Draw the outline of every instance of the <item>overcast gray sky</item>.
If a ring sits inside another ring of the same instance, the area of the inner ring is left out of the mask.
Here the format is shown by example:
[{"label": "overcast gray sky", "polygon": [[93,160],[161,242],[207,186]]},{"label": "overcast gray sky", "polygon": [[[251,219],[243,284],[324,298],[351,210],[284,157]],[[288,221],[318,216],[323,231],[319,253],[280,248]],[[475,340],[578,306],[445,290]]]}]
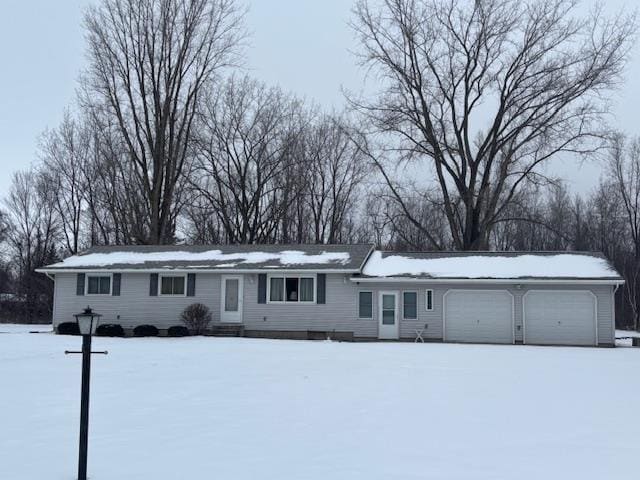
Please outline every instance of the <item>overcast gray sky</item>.
[{"label": "overcast gray sky", "polygon": [[[35,159],[38,137],[47,127],[55,127],[60,120],[65,108],[73,102],[76,80],[85,60],[82,24],[82,13],[89,0],[2,0],[2,13],[0,21],[0,167],[0,197],[4,196],[13,171],[27,167]],[[348,26],[352,0],[245,0],[250,9],[246,24],[252,33],[251,45],[247,52],[247,66],[251,75],[270,84],[275,84],[328,108],[344,106],[340,86],[356,90],[361,84],[362,75],[348,50],[355,47],[353,36]],[[640,107],[640,48],[637,47],[627,73],[625,86],[615,95],[616,126],[632,134],[640,134],[637,111]],[[596,165],[587,165],[578,170],[574,164],[555,164],[554,171],[566,178],[572,188],[578,191],[589,190],[597,181],[599,170]],[[626,5],[630,9],[640,5],[640,0],[609,0],[606,7],[612,11]]]}]

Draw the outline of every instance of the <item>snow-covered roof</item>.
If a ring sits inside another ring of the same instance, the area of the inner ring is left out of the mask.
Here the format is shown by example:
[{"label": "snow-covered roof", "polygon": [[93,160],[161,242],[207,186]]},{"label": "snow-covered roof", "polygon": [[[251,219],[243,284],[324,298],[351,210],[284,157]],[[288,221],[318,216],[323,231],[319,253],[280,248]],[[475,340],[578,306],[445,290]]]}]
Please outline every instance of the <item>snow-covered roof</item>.
[{"label": "snow-covered roof", "polygon": [[349,272],[358,272],[372,248],[372,245],[359,244],[355,245],[229,245],[207,246],[118,246],[96,247],[80,254],[69,257],[61,262],[47,266],[39,270],[45,272],[52,272],[64,270],[86,270],[90,269],[107,270],[174,270],[178,269],[191,270],[247,270],[266,269],[343,270]]},{"label": "snow-covered roof", "polygon": [[204,246],[115,246],[97,247],[38,270],[43,272],[107,270],[112,271],[134,270],[147,271],[172,270],[195,271],[199,270],[232,271],[276,270],[341,271],[371,280],[382,278],[463,279],[576,279],[621,280],[620,275],[601,254],[586,252],[401,252],[372,251],[373,247],[367,244],[349,245],[226,245]]},{"label": "snow-covered roof", "polygon": [[602,279],[617,280],[622,278],[602,255],[595,253],[533,252],[439,252],[399,253],[374,251],[361,273],[367,277],[414,277],[440,279]]}]

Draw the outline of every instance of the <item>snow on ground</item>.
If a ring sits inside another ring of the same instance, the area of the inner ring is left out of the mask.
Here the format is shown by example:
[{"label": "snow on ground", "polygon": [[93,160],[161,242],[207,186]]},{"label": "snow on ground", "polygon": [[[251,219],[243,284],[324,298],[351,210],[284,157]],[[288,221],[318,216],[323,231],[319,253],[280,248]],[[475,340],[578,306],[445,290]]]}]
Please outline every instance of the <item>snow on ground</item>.
[{"label": "snow on ground", "polygon": [[616,330],[616,346],[627,347],[632,347],[632,337],[640,337],[640,332],[623,330]]},{"label": "snow on ground", "polygon": [[[90,480],[135,479],[173,480],[180,478],[333,480],[338,479],[475,479],[637,479],[636,457],[640,451],[640,416],[625,414],[640,394],[637,378],[640,349],[610,349],[396,343],[339,343],[226,338],[140,339],[94,339],[94,349],[107,349],[110,355],[93,357],[89,466]],[[80,379],[80,356],[65,356],[62,351],[80,347],[79,337],[21,333],[16,327],[13,334],[0,334],[0,479],[74,479],[76,474]]]},{"label": "snow on ground", "polygon": [[52,324],[6,324],[0,323],[0,334],[19,333],[27,333],[32,332],[45,333],[52,332]]},{"label": "snow on ground", "polygon": [[400,255],[391,255],[383,256],[382,252],[378,251],[372,253],[363,270],[364,275],[379,277],[397,276],[401,275],[424,276],[435,278],[523,278],[527,277],[610,278],[619,278],[619,274],[604,259],[592,256],[571,254],[503,256],[453,256],[446,258],[412,258]]}]

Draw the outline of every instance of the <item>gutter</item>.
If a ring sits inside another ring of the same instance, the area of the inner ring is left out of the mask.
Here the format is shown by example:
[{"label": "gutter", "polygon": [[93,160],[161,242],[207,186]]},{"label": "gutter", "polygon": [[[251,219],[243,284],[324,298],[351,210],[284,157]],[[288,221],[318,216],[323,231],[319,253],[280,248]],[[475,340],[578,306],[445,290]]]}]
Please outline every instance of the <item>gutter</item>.
[{"label": "gutter", "polygon": [[258,269],[213,269],[209,268],[205,269],[201,268],[143,268],[139,269],[127,268],[104,268],[97,266],[92,267],[53,269],[40,268],[35,270],[38,273],[42,273],[47,275],[59,273],[75,273],[98,272],[137,273],[161,273],[165,272],[184,273],[214,273],[235,274],[246,273],[244,274],[271,273],[280,273],[284,272],[295,273],[324,273],[355,274],[361,271],[357,269],[291,269],[279,267]]},{"label": "gutter", "polygon": [[362,283],[409,283],[440,284],[533,284],[557,284],[561,285],[568,284],[593,285],[614,285],[619,286],[626,282],[622,279],[520,279],[516,278],[506,279],[497,279],[483,278],[479,279],[473,278],[457,278],[453,279],[441,278],[422,278],[400,277],[351,277],[350,281],[357,284]]}]

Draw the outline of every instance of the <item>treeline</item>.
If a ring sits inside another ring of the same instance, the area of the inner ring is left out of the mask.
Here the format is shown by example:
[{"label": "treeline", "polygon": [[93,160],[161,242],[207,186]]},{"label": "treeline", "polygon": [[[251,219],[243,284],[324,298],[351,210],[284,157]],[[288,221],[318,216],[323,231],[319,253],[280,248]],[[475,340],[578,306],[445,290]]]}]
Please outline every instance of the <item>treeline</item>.
[{"label": "treeline", "polygon": [[[0,217],[2,315],[29,321],[48,318],[53,283],[33,270],[94,245],[196,243],[328,243],[371,242],[388,249],[602,250],[627,278],[621,301],[619,325],[637,325],[640,215],[639,143],[605,129],[608,91],[619,82],[635,31],[635,17],[576,16],[574,2],[562,0],[520,2],[399,0],[378,3],[361,0],[354,5],[352,25],[361,45],[357,55],[374,86],[367,95],[346,94],[347,110],[328,112],[294,95],[244,75],[242,66],[247,36],[245,12],[235,0],[104,0],[86,11],[87,66],[80,76],[77,100],[58,125],[42,134],[33,168],[15,174]],[[590,195],[572,196],[559,180],[542,175],[543,165],[569,156],[598,157],[604,166],[600,186]]]}]

